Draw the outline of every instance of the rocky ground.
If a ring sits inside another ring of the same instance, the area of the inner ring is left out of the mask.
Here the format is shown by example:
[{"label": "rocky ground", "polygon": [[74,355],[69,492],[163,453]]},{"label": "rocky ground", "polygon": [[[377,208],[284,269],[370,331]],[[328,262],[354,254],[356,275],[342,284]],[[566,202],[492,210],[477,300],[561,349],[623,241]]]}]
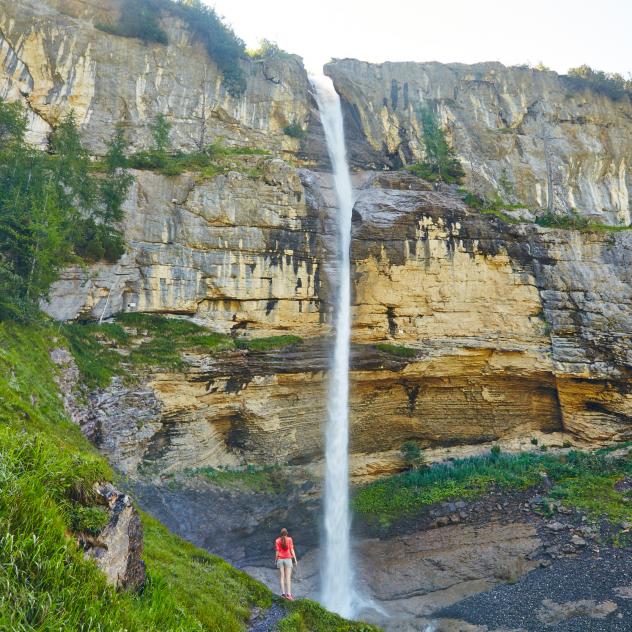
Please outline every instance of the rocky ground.
[{"label": "rocky ground", "polygon": [[[421,516],[386,527],[357,520],[354,527],[357,579],[364,595],[371,595],[375,609],[366,609],[360,617],[396,632],[419,630],[481,632],[558,630],[565,631],[632,630],[632,577],[630,525],[597,524],[558,502],[549,505],[545,498],[549,484],[545,478],[538,488],[521,491],[495,490],[475,500],[442,503],[428,508]],[[299,596],[318,597],[319,484],[296,467],[287,474],[297,485],[249,489],[239,482],[218,484],[201,475],[172,477],[157,495],[155,486],[137,486],[135,493],[143,505],[181,535],[226,558],[276,590],[277,578],[270,545],[280,524],[286,524],[295,535],[300,562],[293,591]],[[258,613],[253,620],[253,630],[274,630],[275,612]]]}]

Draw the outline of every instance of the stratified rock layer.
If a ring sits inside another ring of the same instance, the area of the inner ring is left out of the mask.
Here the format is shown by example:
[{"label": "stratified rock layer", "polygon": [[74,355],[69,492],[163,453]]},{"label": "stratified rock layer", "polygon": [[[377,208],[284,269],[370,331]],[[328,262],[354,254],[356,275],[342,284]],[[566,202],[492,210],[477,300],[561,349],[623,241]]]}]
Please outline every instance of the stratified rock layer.
[{"label": "stratified rock layer", "polygon": [[[532,225],[511,225],[467,209],[450,188],[429,191],[419,180],[398,174],[365,175],[355,208],[352,252],[354,339],[351,380],[352,454],[355,474],[370,475],[400,467],[397,451],[404,441],[415,440],[430,448],[511,440],[540,433],[567,432],[567,440],[602,443],[632,437],[629,365],[632,287],[628,265],[632,251],[632,234],[625,232],[584,233],[545,229]],[[219,268],[213,286],[231,287],[232,317],[206,307],[218,297],[200,295],[189,305],[149,287],[154,309],[188,311],[213,327],[237,333],[290,331],[304,337],[304,342],[268,352],[236,351],[212,355],[186,354],[187,370],[180,373],[156,372],[132,391],[119,381],[95,396],[85,429],[124,471],[172,472],[193,466],[317,462],[321,456],[330,327],[326,283],[317,286],[304,268],[283,251],[278,238],[271,243],[264,237],[250,246],[254,267]],[[151,248],[167,257],[174,245],[157,246],[129,239],[136,250],[129,267],[144,284],[155,272],[181,279],[197,259],[166,259],[161,268],[142,267]],[[330,227],[326,179],[303,173],[302,214],[314,226]],[[279,309],[282,300],[260,312],[247,306],[272,300],[260,294],[261,284],[248,281],[260,264],[270,279],[277,279],[289,308]],[[216,212],[191,216],[200,240],[208,239],[208,251],[189,250],[200,257],[231,257],[230,251],[216,251],[204,231],[212,229]],[[330,258],[324,239],[305,230],[312,270],[327,269]],[[171,218],[158,213],[146,225],[159,235]],[[304,289],[314,288],[312,300],[320,311],[305,310]],[[254,225],[270,224],[266,210],[248,217]],[[120,290],[113,288],[109,301],[115,311],[121,302]],[[184,225],[176,233],[190,237],[196,233]],[[208,292],[209,283],[182,287]],[[205,192],[218,183],[200,185]]]}]

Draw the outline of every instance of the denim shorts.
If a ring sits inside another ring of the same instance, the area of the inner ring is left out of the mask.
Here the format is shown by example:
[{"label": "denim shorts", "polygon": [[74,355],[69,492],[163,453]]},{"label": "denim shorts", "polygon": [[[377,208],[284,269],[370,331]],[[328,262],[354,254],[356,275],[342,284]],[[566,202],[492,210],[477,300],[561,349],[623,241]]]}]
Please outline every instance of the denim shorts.
[{"label": "denim shorts", "polygon": [[281,569],[282,567],[291,568],[292,568],[292,559],[290,558],[279,558],[277,561],[277,568]]}]

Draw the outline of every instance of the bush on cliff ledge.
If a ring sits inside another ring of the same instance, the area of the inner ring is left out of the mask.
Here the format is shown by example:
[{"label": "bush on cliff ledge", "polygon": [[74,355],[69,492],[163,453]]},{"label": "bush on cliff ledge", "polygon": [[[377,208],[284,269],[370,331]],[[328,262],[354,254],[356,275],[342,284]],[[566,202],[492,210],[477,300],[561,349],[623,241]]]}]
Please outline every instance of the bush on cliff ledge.
[{"label": "bush on cliff ledge", "polygon": [[419,106],[418,115],[422,130],[422,134],[426,155],[426,161],[407,166],[407,170],[416,175],[426,180],[450,183],[460,183],[465,174],[453,148],[449,144],[434,112],[428,106]]}]

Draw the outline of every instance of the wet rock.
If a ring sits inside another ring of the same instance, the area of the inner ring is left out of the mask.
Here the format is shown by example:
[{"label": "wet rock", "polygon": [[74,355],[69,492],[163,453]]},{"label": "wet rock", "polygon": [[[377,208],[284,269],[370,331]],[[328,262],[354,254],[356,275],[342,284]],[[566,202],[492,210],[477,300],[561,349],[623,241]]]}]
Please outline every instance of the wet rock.
[{"label": "wet rock", "polygon": [[595,619],[603,619],[617,610],[617,604],[612,601],[596,602],[597,601],[587,599],[562,603],[557,603],[549,599],[545,599],[542,603],[542,607],[537,611],[536,615],[539,621],[548,626],[552,626],[577,617],[587,617]]},{"label": "wet rock", "polygon": [[546,524],[547,529],[554,532],[560,532],[567,529],[567,525],[561,523],[557,521],[553,521]]},{"label": "wet rock", "polygon": [[587,544],[585,540],[579,536],[575,535],[573,535],[571,539],[571,542],[574,546],[582,548],[586,546],[586,544]]}]

